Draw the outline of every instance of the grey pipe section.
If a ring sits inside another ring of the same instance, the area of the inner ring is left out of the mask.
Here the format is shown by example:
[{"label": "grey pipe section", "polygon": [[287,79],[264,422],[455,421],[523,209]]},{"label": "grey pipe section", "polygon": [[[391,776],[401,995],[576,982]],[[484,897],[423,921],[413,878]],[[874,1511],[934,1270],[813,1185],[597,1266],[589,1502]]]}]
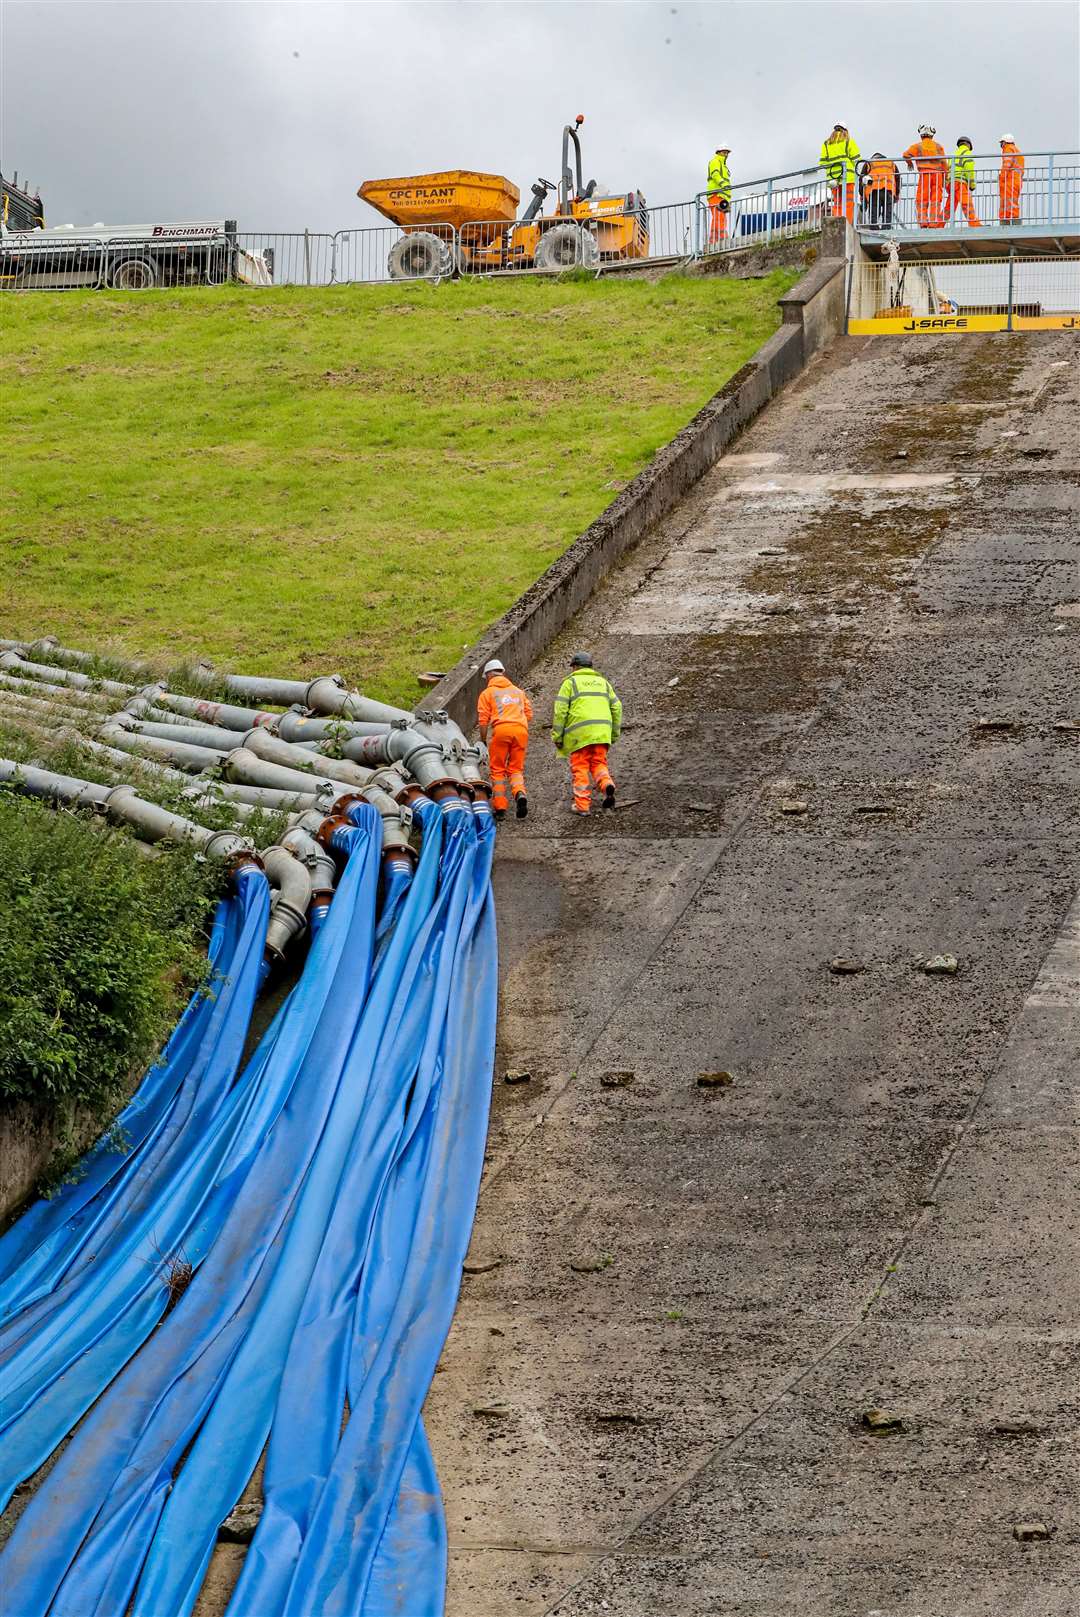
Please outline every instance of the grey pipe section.
[{"label": "grey pipe section", "polygon": [[105,694],[99,695],[89,691],[76,694],[70,688],[37,680],[20,678],[7,673],[0,673],[0,689],[31,695],[41,700],[50,699],[85,708],[109,710],[111,699]]},{"label": "grey pipe section", "polygon": [[330,738],[342,739],[368,735],[381,735],[387,733],[395,721],[375,722],[353,721],[317,717],[293,708],[279,716],[276,727],[276,734],[290,743],[312,746],[317,742]]},{"label": "grey pipe section", "polygon": [[228,780],[258,786],[273,787],[286,792],[314,794],[335,798],[342,795],[341,783],[329,777],[316,775],[263,760],[245,748],[238,748],[224,757],[224,773]]},{"label": "grey pipe section", "polygon": [[217,750],[179,741],[170,741],[151,736],[140,735],[112,723],[104,723],[98,729],[101,738],[127,751],[135,753],[146,753],[152,757],[160,758],[190,772],[198,772],[219,765],[223,755]]},{"label": "grey pipe section", "polygon": [[257,702],[268,702],[282,706],[305,701],[310,681],[292,680],[261,676],[227,675],[222,682],[231,691]]},{"label": "grey pipe section", "polygon": [[203,722],[242,732],[258,727],[276,728],[281,715],[256,709],[209,701],[163,691],[157,699],[158,705]]},{"label": "grey pipe section", "polygon": [[0,782],[6,782],[32,795],[103,810],[109,818],[128,824],[145,840],[191,841],[205,853],[217,857],[253,852],[251,842],[233,832],[212,831],[139,797],[131,785],[105,786],[6,760],[0,760]]},{"label": "grey pipe section", "polygon": [[334,715],[347,720],[374,722],[383,722],[395,720],[410,720],[411,716],[406,710],[365,697],[358,691],[349,691],[339,676],[325,676],[310,683],[302,700],[309,709],[318,714]]},{"label": "grey pipe section", "polygon": [[114,788],[88,782],[10,760],[0,759],[0,783],[10,784],[29,795],[86,806],[103,807]]},{"label": "grey pipe section", "polygon": [[66,687],[105,693],[115,696],[127,697],[135,694],[136,687],[105,679],[94,679],[82,673],[49,665],[36,664],[9,651],[0,654],[0,669],[25,677],[43,679]]},{"label": "grey pipe section", "polygon": [[119,819],[132,826],[137,834],[149,841],[168,840],[193,842],[202,852],[215,857],[228,857],[241,852],[254,853],[250,840],[230,831],[212,831],[158,805],[139,798],[131,785],[121,785],[110,790],[105,805],[110,818]]},{"label": "grey pipe section", "polygon": [[160,723],[137,717],[126,711],[109,715],[108,722],[134,734],[193,745],[215,751],[224,752],[232,750],[237,744],[236,733],[230,730],[206,724],[180,724]]},{"label": "grey pipe section", "polygon": [[290,944],[306,930],[306,918],[312,895],[312,876],[310,871],[291,849],[279,844],[265,850],[261,857],[269,882],[277,889],[267,930],[265,947],[267,951],[280,959]]},{"label": "grey pipe section", "polygon": [[316,839],[312,832],[311,821],[315,822],[314,830],[322,823],[323,816],[316,814],[303,817],[279,839],[281,845],[294,854],[305,866],[310,873],[312,893],[329,893],[335,888],[337,877],[337,867],[331,854]]},{"label": "grey pipe section", "polygon": [[[94,654],[62,646],[54,636],[44,636],[25,647],[30,654],[46,654],[56,659],[61,663],[78,667],[91,666],[96,659]],[[138,661],[128,663],[125,658],[126,666],[130,668],[133,674],[152,674],[148,665]]]},{"label": "grey pipe section", "polygon": [[423,790],[448,781],[455,783],[462,778],[460,770],[452,768],[441,747],[410,728],[397,728],[380,737],[361,737],[346,741],[341,749],[345,756],[368,767],[401,763]]},{"label": "grey pipe section", "polygon": [[260,758],[294,768],[314,768],[320,776],[359,788],[367,785],[373,778],[373,771],[348,760],[333,760],[316,751],[293,745],[270,735],[264,730],[253,730],[244,737],[243,746]]}]

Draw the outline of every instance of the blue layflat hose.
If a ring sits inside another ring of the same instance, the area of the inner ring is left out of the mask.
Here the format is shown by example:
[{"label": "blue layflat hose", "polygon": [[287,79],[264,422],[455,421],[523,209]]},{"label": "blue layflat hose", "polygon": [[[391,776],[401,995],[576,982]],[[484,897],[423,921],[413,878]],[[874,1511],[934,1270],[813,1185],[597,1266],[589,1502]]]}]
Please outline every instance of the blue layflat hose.
[{"label": "blue layflat hose", "polygon": [[[254,1066],[262,1067],[259,1104],[273,1129],[256,1130],[216,1188],[227,1217],[210,1244],[210,1255],[163,1332],[159,1332],[98,1405],[27,1510],[0,1562],[10,1599],[23,1599],[26,1611],[45,1611],[63,1579],[66,1599],[80,1612],[92,1612],[103,1587],[116,1577],[116,1535],[147,1531],[174,1464],[207,1412],[205,1383],[216,1389],[255,1314],[273,1268],[273,1259],[318,1138],[355,1025],[342,1011],[364,991],[372,950],[380,822],[374,812],[358,837],[365,845],[364,857],[351,858],[326,924],[309,956],[309,966],[278,1021],[271,1059],[255,1053]],[[33,1543],[39,1510],[50,1523],[47,1553]],[[146,1532],[139,1553],[120,1556],[135,1578],[150,1535]],[[259,1174],[260,1193],[250,1195],[252,1170]]]}]

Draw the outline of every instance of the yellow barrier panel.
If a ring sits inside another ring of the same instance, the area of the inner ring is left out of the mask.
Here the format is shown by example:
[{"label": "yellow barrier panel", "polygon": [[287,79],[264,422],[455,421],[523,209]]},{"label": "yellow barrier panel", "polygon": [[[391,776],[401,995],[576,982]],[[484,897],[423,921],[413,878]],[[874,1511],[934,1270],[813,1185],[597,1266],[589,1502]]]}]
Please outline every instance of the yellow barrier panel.
[{"label": "yellow barrier panel", "polygon": [[1005,330],[1008,324],[1006,315],[973,315],[959,316],[943,315],[895,319],[883,318],[850,320],[848,328],[850,334],[861,335],[904,334],[936,334],[944,332],[990,332]]},{"label": "yellow barrier panel", "polygon": [[1058,314],[1056,315],[1028,316],[1013,316],[1013,330],[1035,330],[1058,329],[1080,331],[1080,314]]}]

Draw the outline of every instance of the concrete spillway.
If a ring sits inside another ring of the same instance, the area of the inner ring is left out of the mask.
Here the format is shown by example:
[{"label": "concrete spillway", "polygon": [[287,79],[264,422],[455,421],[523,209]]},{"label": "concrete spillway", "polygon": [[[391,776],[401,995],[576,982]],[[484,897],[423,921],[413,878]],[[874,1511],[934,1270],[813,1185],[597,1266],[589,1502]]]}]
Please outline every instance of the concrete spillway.
[{"label": "concrete spillway", "polygon": [[[1075,1494],[1080,1313],[1078,1246],[1080,639],[1075,343],[1066,334],[840,342],[770,406],[676,512],[610,579],[558,646],[525,676],[540,706],[554,695],[569,651],[584,643],[621,693],[628,722],[612,761],[622,794],[640,804],[581,824],[570,819],[562,765],[536,749],[530,820],[501,839],[495,870],[503,967],[499,1066],[531,1071],[530,1084],[497,1087],[489,1161],[465,1293],[428,1409],[429,1434],[448,1488],[453,1617],[862,1614],[1073,1617],[1080,1577]],[[875,1405],[903,1423],[881,1437],[861,1423]],[[1013,1528],[1034,1517],[1053,1537],[1021,1545]],[[958,957],[955,977],[921,969],[940,952]],[[699,1071],[731,1071],[730,1087],[698,1088]],[[834,974],[840,956],[864,969]]]}]

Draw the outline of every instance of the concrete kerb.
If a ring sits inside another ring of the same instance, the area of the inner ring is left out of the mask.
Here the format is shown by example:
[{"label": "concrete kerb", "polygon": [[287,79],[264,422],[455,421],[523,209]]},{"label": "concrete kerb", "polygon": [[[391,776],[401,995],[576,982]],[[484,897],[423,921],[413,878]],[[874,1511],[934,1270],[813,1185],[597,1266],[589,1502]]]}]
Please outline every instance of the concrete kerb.
[{"label": "concrete kerb", "polygon": [[820,259],[779,302],[783,320],[779,329],[602,513],[484,635],[431,692],[422,706],[445,710],[466,732],[473,727],[484,662],[495,656],[517,671],[526,670],[585,604],[603,578],[655,523],[668,515],[736,437],[782,387],[800,373],[811,357],[844,329],[846,242],[841,235],[824,233],[823,245],[841,249],[837,256]]}]

